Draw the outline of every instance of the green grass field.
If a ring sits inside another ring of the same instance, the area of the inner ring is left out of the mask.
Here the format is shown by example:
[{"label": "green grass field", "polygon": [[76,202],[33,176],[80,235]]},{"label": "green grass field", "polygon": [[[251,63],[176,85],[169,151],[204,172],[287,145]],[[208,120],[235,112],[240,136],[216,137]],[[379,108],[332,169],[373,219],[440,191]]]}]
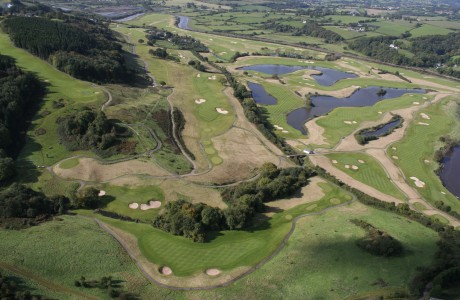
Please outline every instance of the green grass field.
[{"label": "green grass field", "polygon": [[[436,201],[440,200],[451,206],[453,210],[460,212],[460,203],[454,196],[447,191],[434,171],[438,168],[438,164],[432,160],[435,151],[440,145],[438,141],[439,137],[450,133],[455,125],[453,113],[455,110],[454,104],[445,100],[422,111],[432,119],[426,120],[418,115],[407,130],[404,139],[392,145],[396,150],[389,148],[388,153],[389,157],[396,156],[400,159],[394,161],[402,170],[409,183],[416,188],[419,193],[427,200],[433,204]],[[419,188],[415,187],[414,182],[408,178],[414,176],[427,184],[424,188]],[[418,125],[417,122],[429,123],[429,126]],[[440,193],[445,191],[446,195]],[[425,163],[426,159],[430,163]]]},{"label": "green grass field", "polygon": [[436,26],[429,24],[424,24],[420,27],[414,29],[409,32],[412,34],[412,37],[418,37],[428,35],[446,35],[454,31],[452,31],[452,30]]},{"label": "green grass field", "polygon": [[[144,256],[157,265],[166,265],[172,268],[175,275],[180,276],[189,276],[203,271],[209,268],[217,268],[223,270],[231,270],[237,267],[254,265],[274,251],[290,228],[292,218],[303,213],[320,211],[328,207],[348,201],[352,198],[348,193],[330,184],[321,185],[327,195],[317,201],[300,205],[286,211],[276,214],[271,218],[265,221],[262,217],[256,226],[246,231],[223,231],[214,239],[206,243],[195,243],[185,238],[173,235],[154,228],[150,225],[125,222],[94,215],[94,216],[109,224],[132,234],[138,238],[138,244]],[[91,212],[79,211],[84,214],[93,215]]]},{"label": "green grass field", "polygon": [[[384,193],[404,201],[405,197],[404,195],[389,178],[385,171],[382,167],[375,159],[368,155],[363,153],[335,153],[327,155],[330,160],[335,160],[339,163],[334,164],[334,166],[357,180],[362,182]],[[345,168],[345,165],[353,166],[354,165],[358,167],[358,171],[351,168]],[[360,160],[364,161],[365,163],[357,162]]]},{"label": "green grass field", "polygon": [[72,158],[67,160],[66,160],[60,163],[59,166],[60,168],[65,169],[70,169],[75,167],[79,165],[79,159],[77,158]]}]

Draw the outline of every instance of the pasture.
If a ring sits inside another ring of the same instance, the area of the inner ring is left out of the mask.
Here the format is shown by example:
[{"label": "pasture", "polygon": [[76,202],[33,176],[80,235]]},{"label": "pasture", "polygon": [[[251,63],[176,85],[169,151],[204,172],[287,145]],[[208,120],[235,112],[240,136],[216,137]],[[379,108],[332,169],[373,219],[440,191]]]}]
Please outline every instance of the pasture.
[{"label": "pasture", "polygon": [[[338,163],[332,165],[355,179],[368,185],[384,193],[399,199],[404,200],[405,196],[389,178],[384,169],[373,157],[363,153],[333,153],[326,156],[333,162],[335,161]],[[353,169],[353,165],[359,168],[357,169]]]}]

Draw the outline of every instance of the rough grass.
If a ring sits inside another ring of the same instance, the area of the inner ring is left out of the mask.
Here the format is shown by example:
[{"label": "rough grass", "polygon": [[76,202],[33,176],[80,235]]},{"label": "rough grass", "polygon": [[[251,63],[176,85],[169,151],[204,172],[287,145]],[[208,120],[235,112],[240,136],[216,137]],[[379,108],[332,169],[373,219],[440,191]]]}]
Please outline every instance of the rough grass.
[{"label": "rough grass", "polygon": [[[330,160],[335,160],[339,163],[332,165],[349,175],[355,179],[364,183],[384,193],[404,201],[405,197],[404,195],[389,178],[385,171],[382,167],[375,159],[368,155],[363,153],[335,153],[327,155]],[[345,164],[350,166],[355,165],[360,168],[357,170],[350,169],[345,168]],[[366,163],[359,163],[358,160],[362,160]]]},{"label": "rough grass", "polygon": [[[392,145],[396,150],[389,148],[388,153],[389,156],[398,156],[400,160],[393,160],[402,170],[409,184],[415,187],[419,193],[427,200],[433,204],[436,201],[440,200],[451,206],[453,210],[460,212],[460,202],[443,186],[441,181],[434,171],[437,169],[438,165],[433,160],[433,156],[436,149],[440,146],[438,141],[439,137],[450,133],[455,124],[452,113],[453,109],[453,103],[449,104],[449,100],[445,100],[439,103],[421,111],[431,117],[431,120],[425,120],[418,114],[407,130],[404,139],[399,142]],[[427,184],[424,188],[417,188],[412,180],[408,178],[415,176]],[[421,126],[416,124],[419,122],[425,122],[431,124],[428,126]],[[424,161],[429,159],[430,163]],[[446,195],[440,193],[445,191]]]},{"label": "rough grass", "polygon": [[[271,218],[260,216],[256,224],[249,231],[225,231],[220,233],[208,243],[195,243],[185,238],[172,235],[146,224],[138,224],[110,219],[99,216],[95,216],[107,223],[132,234],[137,237],[139,246],[144,256],[157,265],[166,265],[172,268],[175,275],[180,276],[188,276],[205,270],[209,268],[217,268],[223,270],[230,270],[242,266],[252,266],[274,251],[290,228],[291,224],[290,220],[297,215],[309,212],[320,211],[332,205],[330,199],[337,199],[341,203],[348,201],[352,198],[348,193],[330,184],[320,186],[325,190],[326,196],[313,203],[317,205],[314,209],[306,210],[312,203],[298,206],[292,209],[276,214]],[[87,214],[92,214],[88,212],[81,212]]]},{"label": "rough grass", "polygon": [[[419,224],[393,214],[366,207],[357,202],[347,207],[330,211],[323,215],[305,218],[300,221],[286,248],[261,269],[228,287],[207,292],[197,292],[200,299],[240,299],[243,294],[246,299],[342,299],[367,293],[377,298],[395,291],[406,291],[410,281],[417,272],[417,266],[428,266],[435,255],[437,237],[435,232]],[[387,232],[402,242],[406,252],[402,257],[386,258],[373,256],[359,249],[355,244],[356,240],[365,236],[365,231],[348,221],[354,218],[362,219],[376,227]],[[377,282],[387,284],[384,288]]]},{"label": "rough grass", "polygon": [[66,160],[60,163],[59,166],[60,168],[65,169],[70,169],[74,167],[78,166],[79,162],[79,159],[77,158],[73,158]]},{"label": "rough grass", "polygon": [[412,37],[418,37],[428,35],[446,35],[452,32],[452,30],[436,26],[429,24],[424,24],[420,27],[414,29],[409,32],[412,34]]}]

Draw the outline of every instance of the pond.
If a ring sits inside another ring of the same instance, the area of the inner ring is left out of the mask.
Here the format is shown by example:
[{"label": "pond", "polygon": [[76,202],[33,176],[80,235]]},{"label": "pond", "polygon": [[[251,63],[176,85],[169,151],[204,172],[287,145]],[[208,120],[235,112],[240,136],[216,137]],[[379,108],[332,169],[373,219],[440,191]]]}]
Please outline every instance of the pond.
[{"label": "pond", "polygon": [[[287,123],[300,131],[304,134],[308,134],[304,125],[308,121],[316,117],[325,115],[334,109],[340,107],[358,107],[371,106],[382,100],[387,99],[397,98],[407,93],[424,93],[425,91],[421,89],[402,89],[392,88],[368,87],[367,88],[359,89],[350,96],[345,98],[338,98],[330,96],[311,96],[312,108],[307,108],[303,107],[290,112],[287,116]],[[382,89],[387,93],[378,95],[378,93]]]},{"label": "pond", "polygon": [[263,64],[259,65],[255,65],[238,68],[239,70],[248,71],[255,71],[271,75],[275,74],[280,75],[291,73],[300,70],[310,69],[317,70],[321,72],[321,74],[313,75],[312,76],[319,85],[326,86],[330,86],[334,84],[338,81],[342,79],[349,78],[355,78],[358,76],[355,74],[341,71],[333,69],[315,66],[294,66],[271,64]]},{"label": "pond", "polygon": [[272,95],[268,94],[262,85],[256,83],[248,82],[248,86],[250,89],[252,93],[252,95],[257,104],[273,105],[277,104],[277,100]]},{"label": "pond", "polygon": [[190,30],[192,29],[188,26],[189,18],[190,17],[183,16],[179,16],[179,22],[177,26],[182,29],[186,30]]},{"label": "pond", "polygon": [[360,134],[361,136],[366,137],[373,137],[371,136],[379,137],[383,136],[390,132],[395,128],[399,126],[403,121],[403,119],[401,118],[390,122],[389,122],[380,128],[375,130],[364,132]]},{"label": "pond", "polygon": [[456,146],[449,155],[443,158],[442,163],[442,168],[440,173],[440,177],[445,187],[454,195],[459,198],[460,196],[460,146]]}]

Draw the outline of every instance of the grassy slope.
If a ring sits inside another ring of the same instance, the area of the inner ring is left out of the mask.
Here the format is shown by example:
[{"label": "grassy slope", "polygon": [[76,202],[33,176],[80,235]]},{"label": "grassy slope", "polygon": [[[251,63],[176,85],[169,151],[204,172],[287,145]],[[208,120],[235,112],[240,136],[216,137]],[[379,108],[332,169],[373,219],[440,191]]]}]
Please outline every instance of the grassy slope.
[{"label": "grassy slope", "polygon": [[[421,111],[431,117],[431,120],[425,120],[421,116],[417,116],[406,132],[405,138],[399,142],[393,145],[398,150],[389,149],[388,153],[390,157],[394,155],[400,158],[394,161],[403,171],[406,178],[415,176],[426,183],[426,188],[417,188],[424,198],[432,203],[438,200],[442,200],[458,212],[460,212],[460,202],[451,194],[443,186],[439,178],[434,172],[437,167],[436,163],[432,162],[433,155],[436,149],[439,145],[438,138],[443,135],[449,134],[455,124],[453,117],[450,113],[453,107],[446,100]],[[417,125],[418,122],[430,123],[430,126],[425,126]],[[412,180],[408,179],[410,184],[415,187]],[[424,163],[427,159],[431,163]],[[446,195],[441,194],[445,191]]]},{"label": "grassy slope", "polygon": [[[290,228],[292,217],[309,212],[319,211],[334,204],[342,203],[351,199],[350,195],[334,186],[328,184],[320,187],[328,194],[316,202],[311,202],[277,214],[267,221],[263,221],[251,230],[247,231],[224,231],[211,241],[203,244],[193,242],[182,237],[175,236],[155,228],[147,224],[139,224],[119,221],[98,216],[101,220],[136,236],[143,255],[156,264],[170,266],[177,276],[186,276],[201,272],[209,268],[217,268],[223,270],[229,270],[241,266],[252,266],[274,251]],[[80,213],[91,214],[89,211]]]},{"label": "grassy slope", "polygon": [[[388,177],[385,171],[379,163],[375,159],[368,155],[363,153],[334,153],[328,155],[329,159],[339,161],[334,166],[357,180],[362,182],[384,193],[403,200],[405,196]],[[349,169],[345,168],[346,163],[351,166],[355,165],[360,168],[357,170]],[[364,164],[359,163],[358,160],[364,160]]]}]

